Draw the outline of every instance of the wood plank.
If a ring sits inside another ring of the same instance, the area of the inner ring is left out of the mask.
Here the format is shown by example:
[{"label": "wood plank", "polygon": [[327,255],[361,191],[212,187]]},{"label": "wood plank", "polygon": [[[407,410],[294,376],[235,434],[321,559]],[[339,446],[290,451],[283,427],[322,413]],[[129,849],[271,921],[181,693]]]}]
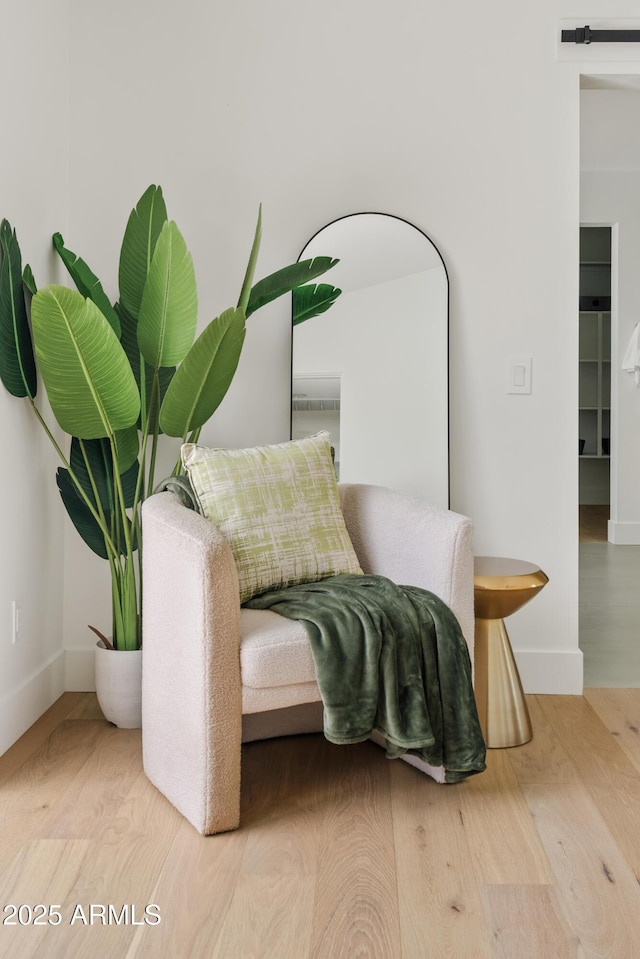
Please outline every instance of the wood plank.
[{"label": "wood plank", "polygon": [[[140,923],[150,932],[150,943],[156,929],[155,910],[147,914],[147,907],[154,902],[153,896],[157,880],[182,821],[180,816],[152,786],[140,771],[133,786],[112,819],[109,828],[97,831],[97,838],[90,840],[80,870],[63,904],[64,914],[72,916],[78,903],[83,911],[76,922],[59,931],[56,943],[60,955],[75,956],[87,955],[87,923],[91,924],[91,954],[97,956],[124,956],[132,944]],[[84,833],[84,824],[79,822],[79,831]]]},{"label": "wood plank", "polygon": [[28,760],[32,754],[37,751],[63,720],[68,718],[70,714],[86,694],[80,693],[65,693],[30,727],[16,743],[0,756],[0,784],[8,780],[24,762]]},{"label": "wood plank", "polygon": [[[162,929],[139,930],[127,959],[146,955],[152,946],[155,955],[168,957],[181,954],[208,959],[213,956],[242,955],[305,955],[300,946],[305,936],[308,941],[313,903],[314,880],[305,882],[315,871],[315,844],[311,818],[305,808],[317,801],[312,782],[319,777],[318,758],[327,744],[321,736],[251,743],[243,746],[241,831],[204,838],[184,821],[163,867],[160,881],[153,895],[163,909]],[[194,899],[184,895],[184,874],[197,878],[198,886],[206,891],[206,921],[194,917]]]},{"label": "wood plank", "polygon": [[113,821],[119,814],[124,800],[140,773],[141,765],[141,730],[131,729],[119,729],[107,723],[92,723],[100,732],[92,750],[82,767],[66,786],[65,794],[60,796],[48,827],[47,836],[54,838],[99,838],[111,829]]},{"label": "wood plank", "polygon": [[[315,877],[300,879],[291,875],[240,875],[233,897],[226,914],[215,950],[209,954],[212,959],[226,959],[237,956],[246,959],[277,959],[281,957],[308,956],[311,933],[310,917],[313,913],[315,886]],[[374,953],[348,953],[366,956]]]},{"label": "wood plank", "polygon": [[394,843],[389,780],[389,762],[380,748],[368,742],[351,746],[336,746],[327,752],[323,770],[325,794],[323,798],[320,844],[310,955],[313,959],[354,959],[397,959],[402,954],[398,909]]},{"label": "wood plank", "polygon": [[[235,891],[244,850],[249,833],[246,829],[204,838],[185,820],[181,821],[174,840],[159,873],[158,880],[151,896],[151,902],[160,906],[161,924],[138,929],[125,959],[146,959],[151,956],[161,959],[184,956],[190,959],[210,959],[216,946]],[[244,955],[241,950],[234,955]]]},{"label": "wood plank", "polygon": [[[139,772],[130,790],[105,828],[97,828],[89,852],[91,869],[86,871],[95,877],[88,880],[83,872],[71,893],[78,902],[87,901],[93,896],[98,902],[135,903],[143,908],[148,903],[157,883],[157,879],[183,820],[180,815],[152,785],[143,773]],[[84,824],[80,822],[78,831],[84,834]]]},{"label": "wood plank", "polygon": [[610,959],[627,959],[637,954],[637,943],[640,936],[640,886],[584,786],[580,784],[560,784],[556,785],[524,785],[523,789],[553,870],[558,896],[565,918],[578,938],[584,957],[606,957]]},{"label": "wood plank", "polygon": [[[172,838],[171,822],[167,815],[166,802],[140,772],[139,731],[121,731],[103,722],[65,721],[36,756],[23,765],[3,788],[3,811],[7,812],[0,828],[3,857],[17,845],[25,847],[25,828],[48,838],[42,842],[87,840],[85,857],[66,896],[57,890],[54,902],[60,904],[65,922],[50,932],[32,955],[81,956],[86,951],[87,921],[92,926],[91,943],[96,955],[123,955],[137,930],[130,919],[143,915]],[[99,907],[112,905],[120,916],[124,907],[129,921],[122,925],[103,925]],[[163,828],[158,841],[154,808],[162,805]],[[84,911],[75,922],[70,921],[78,904]],[[177,828],[180,816],[174,811],[173,833]],[[135,787],[125,793],[132,776]],[[25,792],[31,805],[24,808]],[[94,919],[90,911],[93,903],[96,911]]]},{"label": "wood plank", "polygon": [[293,740],[287,737],[244,745],[243,750],[241,825],[252,830],[241,865],[243,874],[293,875],[303,879],[316,874],[320,839],[321,813],[327,784],[324,772],[327,759],[336,748],[327,742],[322,735],[310,735]]},{"label": "wood plank", "polygon": [[517,781],[509,760],[508,750],[494,749],[487,751],[487,771],[463,782],[460,792],[460,806],[467,832],[467,837],[478,884],[508,884],[512,885],[547,884],[553,881],[548,861],[542,847],[521,788]]},{"label": "wood plank", "polygon": [[580,773],[580,777],[599,812],[619,844],[640,882],[640,830],[638,826],[638,810],[640,806],[640,773],[623,749],[618,739],[609,732],[587,700],[582,697],[549,697],[541,697],[544,711]]},{"label": "wood plank", "polygon": [[63,721],[49,737],[1,786],[0,827],[0,876],[24,844],[35,838],[45,838],[49,825],[63,803],[68,815],[70,799],[67,790],[94,751],[101,733],[100,727],[94,723],[72,722]]},{"label": "wood plank", "polygon": [[575,765],[583,782],[612,785],[624,780],[635,780],[637,771],[617,741],[606,728],[587,699],[581,696],[566,697],[553,695],[538,696],[541,708],[559,740]]},{"label": "wood plank", "polygon": [[[27,906],[22,912],[23,924],[3,925],[0,940],[0,956],[15,959],[28,959],[39,954],[56,959],[70,955],[64,951],[63,937],[72,918],[65,904],[84,862],[89,841],[35,839],[24,844],[0,881],[0,900],[4,909],[3,919],[10,915],[5,908],[7,904]],[[44,905],[48,912],[40,920],[45,924],[37,925],[28,918],[28,910],[38,904]],[[60,917],[48,911],[55,908]],[[48,925],[49,920],[56,925]]]},{"label": "wood plank", "polygon": [[578,771],[547,718],[540,703],[540,697],[531,695],[526,698],[534,734],[532,740],[518,747],[510,748],[505,751],[518,782],[527,783],[575,782],[579,780]]},{"label": "wood plank", "polygon": [[554,888],[541,885],[520,886],[506,885],[482,886],[481,894],[485,912],[491,932],[494,959],[528,959],[532,957],[555,959],[577,959],[581,955],[579,941],[565,919]]},{"label": "wood plank", "polygon": [[457,959],[461,956],[473,955],[475,959],[492,959],[493,955],[469,848],[467,832],[459,801],[465,783],[449,786],[436,784],[423,774],[399,761],[391,762],[392,805],[398,881],[398,897],[403,959],[420,959],[428,953],[429,959]]},{"label": "wood plank", "polygon": [[610,507],[608,503],[607,505],[579,505],[579,542],[607,542],[608,534],[608,522],[610,515]]},{"label": "wood plank", "polygon": [[628,689],[593,688],[584,690],[584,696],[601,721],[634,765],[640,772],[640,688]]},{"label": "wood plank", "polygon": [[102,722],[106,721],[97,700],[96,693],[87,693],[81,694],[82,698],[73,711],[66,717],[71,720],[75,719],[90,720],[94,720]]},{"label": "wood plank", "polygon": [[[386,763],[383,753],[366,743],[344,750],[329,743],[320,735],[250,744],[243,752],[243,789],[241,821],[250,831],[243,857],[236,888],[214,955],[221,959],[233,955],[271,957],[309,955],[312,931],[315,920],[316,887],[322,874],[323,847],[331,839],[326,832],[326,819],[337,799],[341,803],[345,762],[352,764],[354,756],[365,771],[369,763]],[[357,908],[347,918],[340,909],[332,921],[344,922],[342,929],[347,938],[363,935],[356,928],[361,922]],[[321,892],[332,897],[331,914],[343,894],[329,881],[320,880]],[[353,802],[357,804],[359,790],[369,788],[365,774],[353,783]],[[332,929],[322,935],[323,940],[335,934]],[[375,803],[371,817],[375,819]]]}]

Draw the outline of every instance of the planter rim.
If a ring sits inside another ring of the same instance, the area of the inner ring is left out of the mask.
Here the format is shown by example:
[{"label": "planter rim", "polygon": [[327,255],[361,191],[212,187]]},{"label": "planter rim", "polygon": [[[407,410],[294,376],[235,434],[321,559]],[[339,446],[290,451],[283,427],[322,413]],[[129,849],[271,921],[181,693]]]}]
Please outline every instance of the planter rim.
[{"label": "planter rim", "polygon": [[96,647],[107,652],[124,653],[142,653],[142,647],[138,647],[137,649],[127,650],[115,649],[109,649],[101,639],[96,642]]}]

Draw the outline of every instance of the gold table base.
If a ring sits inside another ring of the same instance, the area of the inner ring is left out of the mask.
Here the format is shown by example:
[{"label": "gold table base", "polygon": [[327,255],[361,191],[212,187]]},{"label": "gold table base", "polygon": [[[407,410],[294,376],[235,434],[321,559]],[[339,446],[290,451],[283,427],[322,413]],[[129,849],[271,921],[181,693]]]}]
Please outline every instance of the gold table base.
[{"label": "gold table base", "polygon": [[503,618],[515,612],[539,592],[549,580],[537,566],[517,560],[489,557],[475,557],[474,591],[476,619],[475,626],[475,692],[479,717],[486,744],[490,749],[521,745],[529,741],[533,734],[528,710],[520,678]]}]

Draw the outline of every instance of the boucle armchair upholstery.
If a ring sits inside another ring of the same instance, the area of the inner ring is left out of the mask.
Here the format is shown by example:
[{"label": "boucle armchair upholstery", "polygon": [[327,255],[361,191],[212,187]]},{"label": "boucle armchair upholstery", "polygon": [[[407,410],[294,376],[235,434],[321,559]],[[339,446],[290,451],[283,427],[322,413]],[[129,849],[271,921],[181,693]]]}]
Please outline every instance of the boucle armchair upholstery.
[{"label": "boucle armchair upholstery", "polygon": [[[143,557],[143,758],[146,775],[199,832],[206,835],[237,828],[239,821],[241,742],[255,739],[322,730],[322,706],[305,626],[266,610],[241,609],[235,565],[231,549],[217,528],[197,513],[184,507],[173,494],[164,491],[149,498],[143,505],[142,519],[145,547]],[[341,484],[340,495],[345,521],[363,572],[387,576],[398,583],[425,587],[440,596],[457,616],[473,657],[473,558],[471,521],[464,516],[377,486]],[[437,778],[439,773],[412,757],[405,758]]]}]

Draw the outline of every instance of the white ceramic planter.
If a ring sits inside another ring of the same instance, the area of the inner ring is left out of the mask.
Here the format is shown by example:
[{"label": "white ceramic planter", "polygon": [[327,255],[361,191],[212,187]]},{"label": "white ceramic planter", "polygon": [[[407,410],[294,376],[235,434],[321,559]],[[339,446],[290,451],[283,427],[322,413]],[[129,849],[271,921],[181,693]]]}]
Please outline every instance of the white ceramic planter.
[{"label": "white ceramic planter", "polygon": [[95,674],[96,692],[99,704],[106,719],[120,728],[141,728],[141,696],[142,650],[108,650],[100,640],[95,647]]}]

